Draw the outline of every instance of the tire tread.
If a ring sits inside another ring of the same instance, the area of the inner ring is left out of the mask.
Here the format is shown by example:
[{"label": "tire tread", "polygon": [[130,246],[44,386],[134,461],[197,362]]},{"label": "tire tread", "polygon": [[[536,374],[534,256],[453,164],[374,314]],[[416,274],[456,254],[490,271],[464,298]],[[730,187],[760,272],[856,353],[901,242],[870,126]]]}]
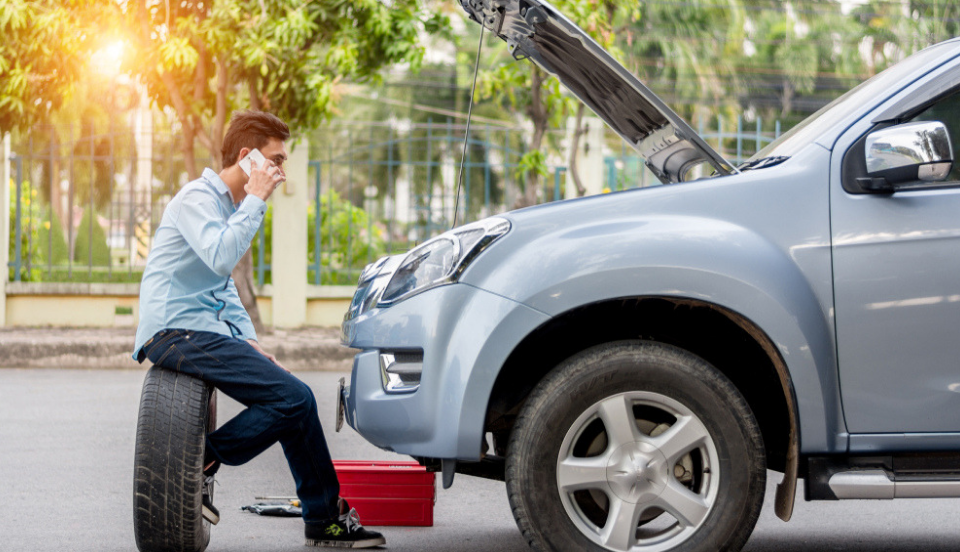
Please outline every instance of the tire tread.
[{"label": "tire tread", "polygon": [[144,380],[139,410],[135,452],[133,512],[136,543],[140,552],[202,552],[209,542],[210,526],[202,517],[201,491],[203,480],[202,469],[208,420],[211,389],[199,379],[180,373],[153,366],[147,373]]}]

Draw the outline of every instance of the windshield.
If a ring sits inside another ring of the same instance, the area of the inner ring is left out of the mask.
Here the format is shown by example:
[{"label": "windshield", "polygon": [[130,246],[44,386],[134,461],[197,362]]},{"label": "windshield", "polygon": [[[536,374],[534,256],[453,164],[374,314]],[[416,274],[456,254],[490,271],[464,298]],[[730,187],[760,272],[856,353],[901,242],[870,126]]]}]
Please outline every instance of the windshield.
[{"label": "windshield", "polygon": [[[948,48],[956,45],[951,43],[942,43],[925,49],[896,64],[857,86],[820,109],[748,159],[746,163],[768,157],[779,157],[786,158],[794,155],[809,143],[816,139],[837,122],[864,105],[877,95],[884,92],[892,93],[899,89],[898,83],[909,74],[926,65],[932,60],[943,55]],[[827,112],[831,112],[829,116],[823,117]]]}]

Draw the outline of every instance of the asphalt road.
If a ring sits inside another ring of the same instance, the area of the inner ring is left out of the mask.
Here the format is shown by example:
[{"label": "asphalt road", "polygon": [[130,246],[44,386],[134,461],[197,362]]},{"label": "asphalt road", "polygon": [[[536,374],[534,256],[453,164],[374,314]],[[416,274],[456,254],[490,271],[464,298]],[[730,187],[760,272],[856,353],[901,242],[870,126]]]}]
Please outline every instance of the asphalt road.
[{"label": "asphalt road", "polygon": [[[0,369],[0,551],[135,551],[132,524],[132,473],[135,427],[143,372],[118,370]],[[798,502],[793,521],[784,524],[774,516],[772,500],[777,474],[772,474],[760,523],[744,550],[755,552],[844,551],[883,552],[918,550],[934,552],[960,550],[959,501],[953,500]],[[383,528],[390,550],[523,552],[529,550],[514,524],[503,484],[459,475],[452,489],[439,491],[433,528]],[[278,445],[245,466],[220,470],[216,499],[223,520],[214,529],[208,550],[238,552],[303,551],[302,526],[298,519],[261,517],[238,510],[258,495],[294,495],[293,483]],[[344,374],[325,372],[302,372],[298,375],[316,391],[334,459],[394,459],[403,458],[374,448],[347,426],[340,434],[333,433],[335,381]],[[239,410],[238,404],[221,396],[219,418],[223,422]]]}]

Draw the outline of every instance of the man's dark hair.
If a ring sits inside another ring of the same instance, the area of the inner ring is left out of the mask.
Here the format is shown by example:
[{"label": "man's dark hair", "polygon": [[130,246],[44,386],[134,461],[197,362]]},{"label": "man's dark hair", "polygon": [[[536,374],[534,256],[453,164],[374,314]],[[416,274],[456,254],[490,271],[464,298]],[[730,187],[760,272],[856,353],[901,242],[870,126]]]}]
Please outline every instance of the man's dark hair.
[{"label": "man's dark hair", "polygon": [[227,168],[235,164],[241,148],[261,148],[267,145],[270,138],[276,138],[284,142],[291,136],[288,126],[281,120],[273,114],[261,111],[247,110],[242,110],[234,113],[224,139],[221,151],[223,167]]}]

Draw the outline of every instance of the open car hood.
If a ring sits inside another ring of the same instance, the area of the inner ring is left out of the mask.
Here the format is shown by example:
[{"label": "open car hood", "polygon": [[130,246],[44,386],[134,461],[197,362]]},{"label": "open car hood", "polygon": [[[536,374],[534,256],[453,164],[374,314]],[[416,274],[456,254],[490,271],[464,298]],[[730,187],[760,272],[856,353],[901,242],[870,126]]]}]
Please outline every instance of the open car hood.
[{"label": "open car hood", "polygon": [[733,166],[702,140],[692,128],[633,75],[617,62],[585,32],[544,0],[461,0],[461,4],[470,17],[504,40],[516,59],[528,58],[549,73],[554,75],[578,98],[586,104],[646,160],[646,164],[663,183],[681,182],[712,174],[725,175],[736,172]]}]

